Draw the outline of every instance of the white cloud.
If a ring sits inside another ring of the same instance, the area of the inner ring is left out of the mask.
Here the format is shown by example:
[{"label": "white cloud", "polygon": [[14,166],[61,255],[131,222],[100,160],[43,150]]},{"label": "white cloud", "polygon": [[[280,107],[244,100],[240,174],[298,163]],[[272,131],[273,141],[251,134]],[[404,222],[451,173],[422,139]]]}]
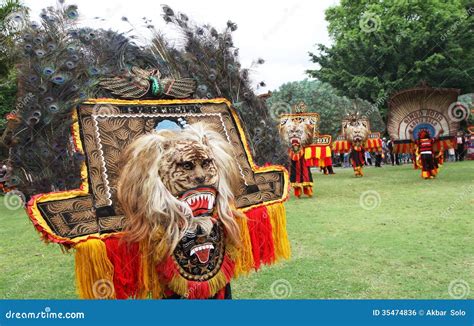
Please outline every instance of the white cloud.
[{"label": "white cloud", "polygon": [[[308,51],[314,51],[317,43],[330,44],[323,12],[330,6],[337,4],[337,0],[324,0],[318,1],[304,0],[288,1],[280,0],[268,1],[242,0],[238,1],[194,0],[169,0],[165,2],[176,11],[184,12],[193,20],[200,23],[208,23],[218,28],[224,28],[228,19],[238,24],[238,29],[234,34],[234,43],[239,49],[242,66],[250,66],[251,62],[260,57],[265,59],[265,64],[258,67],[252,76],[255,82],[264,81],[268,86],[257,92],[276,89],[283,83],[307,78],[304,71],[315,66],[309,60]],[[140,25],[142,17],[151,18],[156,26],[164,29],[166,35],[179,42],[179,36],[165,25],[161,17],[162,10],[159,2],[146,0],[135,0],[131,1],[117,0],[98,1],[94,0],[75,1],[78,6],[84,24],[98,24],[92,19],[98,16],[105,19],[101,26],[125,32],[131,28],[120,19],[125,16],[133,23]],[[24,0],[25,4],[32,9],[32,17],[37,16],[42,8],[48,6],[57,4],[55,0]]]}]

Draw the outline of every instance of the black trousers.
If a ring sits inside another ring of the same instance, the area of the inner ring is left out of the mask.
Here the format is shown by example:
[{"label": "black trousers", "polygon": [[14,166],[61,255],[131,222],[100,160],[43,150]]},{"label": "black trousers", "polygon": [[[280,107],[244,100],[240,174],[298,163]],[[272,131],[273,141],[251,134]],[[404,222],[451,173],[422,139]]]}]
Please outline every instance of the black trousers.
[{"label": "black trousers", "polygon": [[436,165],[435,164],[435,159],[433,156],[433,154],[421,154],[422,170],[425,171],[429,171],[429,172],[435,169]]},{"label": "black trousers", "polygon": [[456,161],[463,161],[464,159],[465,152],[464,149],[464,145],[459,143],[455,151],[456,159]]},{"label": "black trousers", "polygon": [[380,154],[376,154],[375,159],[375,167],[381,167],[382,157],[382,155]]}]

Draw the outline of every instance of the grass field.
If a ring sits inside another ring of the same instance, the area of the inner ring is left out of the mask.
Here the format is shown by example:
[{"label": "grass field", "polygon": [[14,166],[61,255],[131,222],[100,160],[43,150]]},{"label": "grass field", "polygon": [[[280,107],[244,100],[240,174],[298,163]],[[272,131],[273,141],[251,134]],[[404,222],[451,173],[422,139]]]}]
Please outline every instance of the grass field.
[{"label": "grass field", "polygon": [[[262,268],[259,272],[233,282],[233,298],[415,298],[448,299],[457,295],[474,299],[474,162],[446,163],[437,180],[420,180],[419,171],[414,171],[410,165],[396,167],[386,166],[380,169],[366,168],[364,179],[354,179],[351,169],[339,169],[334,176],[315,175],[315,197],[299,199],[292,198],[286,205],[288,232],[292,247],[292,258],[275,266]],[[74,261],[72,253],[63,254],[57,245],[43,245],[23,210],[9,211],[0,199],[0,298],[77,298],[74,286]]]}]

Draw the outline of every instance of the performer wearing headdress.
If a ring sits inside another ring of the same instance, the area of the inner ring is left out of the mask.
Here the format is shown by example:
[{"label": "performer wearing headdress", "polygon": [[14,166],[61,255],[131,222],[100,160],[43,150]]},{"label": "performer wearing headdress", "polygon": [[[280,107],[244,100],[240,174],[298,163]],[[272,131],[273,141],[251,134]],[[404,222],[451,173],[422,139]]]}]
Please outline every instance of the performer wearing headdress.
[{"label": "performer wearing headdress", "polygon": [[[48,7],[42,11],[40,24],[25,19],[25,26],[14,41],[19,81],[18,103],[15,114],[10,116],[6,131],[0,140],[10,154],[8,165],[0,169],[0,181],[22,193],[29,218],[44,240],[75,251],[75,268],[77,292],[81,298],[92,299],[165,298],[216,299],[231,298],[230,283],[233,278],[290,256],[290,248],[286,232],[285,209],[283,205],[288,193],[288,176],[285,167],[268,165],[261,167],[256,165],[239,116],[229,99],[263,125],[270,125],[269,118],[256,113],[266,113],[264,105],[255,94],[238,61],[231,34],[238,27],[229,21],[221,34],[208,25],[198,26],[182,13],[176,13],[168,6],[163,6],[163,18],[181,29],[185,36],[183,49],[174,48],[150,25],[153,37],[152,44],[140,47],[121,33],[76,26],[77,6],[58,1],[58,8]],[[253,147],[254,151],[266,161],[273,152],[279,152],[276,145],[267,145],[270,155],[263,155],[263,147]],[[272,130],[265,129],[260,138],[270,137]]]},{"label": "performer wearing headdress", "polygon": [[294,193],[296,197],[301,198],[302,192],[309,197],[312,197],[313,193],[313,180],[311,172],[310,167],[306,165],[306,161],[304,157],[304,148],[299,144],[295,142],[292,145],[289,151],[290,161],[290,180],[291,184],[294,189]]},{"label": "performer wearing headdress", "polygon": [[280,134],[283,139],[289,146],[288,152],[290,161],[289,165],[290,179],[291,186],[294,188],[294,193],[296,197],[300,198],[303,193],[309,197],[313,196],[313,180],[310,169],[311,164],[311,155],[306,158],[305,151],[312,140],[315,133],[315,128],[319,119],[319,114],[306,112],[306,105],[302,102],[293,107],[294,113],[280,115]]},{"label": "performer wearing headdress", "polygon": [[332,152],[331,148],[332,136],[330,135],[314,135],[312,145],[305,150],[305,157],[309,162],[311,166],[317,166],[321,169],[319,170],[325,174],[323,175],[331,175],[335,174],[332,163]]},{"label": "performer wearing headdress", "polygon": [[439,135],[443,133],[443,129],[440,129],[438,133],[434,138],[430,137],[429,131],[425,129],[421,129],[417,136],[417,140],[413,139],[413,130],[410,131],[410,135],[416,147],[416,162],[421,161],[422,175],[422,179],[431,179],[435,178],[438,172],[438,159],[435,155],[433,150],[434,144],[439,138]]},{"label": "performer wearing headdress", "polygon": [[[364,175],[362,170],[365,162],[365,151],[373,151],[380,152],[382,145],[379,132],[371,133],[370,128],[370,123],[367,117],[363,116],[357,112],[355,113],[349,114],[342,120],[342,133],[337,139],[333,146],[334,151],[338,153],[344,152],[345,153],[349,152],[349,157],[354,170],[355,177],[361,177]],[[378,162],[376,160],[376,166],[378,166]]]}]

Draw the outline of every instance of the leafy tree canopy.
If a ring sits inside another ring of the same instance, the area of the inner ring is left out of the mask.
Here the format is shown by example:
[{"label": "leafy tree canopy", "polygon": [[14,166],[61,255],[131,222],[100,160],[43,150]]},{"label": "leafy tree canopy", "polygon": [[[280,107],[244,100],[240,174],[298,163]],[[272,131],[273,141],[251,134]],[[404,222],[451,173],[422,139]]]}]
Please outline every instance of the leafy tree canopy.
[{"label": "leafy tree canopy", "polygon": [[314,70],[307,70],[308,74],[332,85],[342,94],[352,98],[359,97],[377,104],[383,115],[386,109],[386,102],[391,93],[400,89],[411,88],[423,81],[434,87],[447,87],[460,88],[464,94],[474,90],[474,5],[472,1],[456,0],[409,0],[386,1],[364,0],[341,0],[339,5],[329,8],[326,12],[326,19],[329,23],[328,30],[334,44],[329,47],[319,44],[317,53],[310,53],[311,60],[318,65]]},{"label": "leafy tree canopy", "polygon": [[[0,1],[0,135],[3,131],[6,123],[5,116],[6,114],[14,109],[17,89],[16,75],[14,71],[13,60],[10,50],[12,46],[14,37],[16,37],[17,30],[15,28],[22,20],[14,22],[13,17],[15,13],[21,13],[21,17],[27,14],[27,8],[22,5],[19,0],[8,0],[4,1]],[[0,150],[0,160],[5,158],[7,154],[3,146]]]}]

